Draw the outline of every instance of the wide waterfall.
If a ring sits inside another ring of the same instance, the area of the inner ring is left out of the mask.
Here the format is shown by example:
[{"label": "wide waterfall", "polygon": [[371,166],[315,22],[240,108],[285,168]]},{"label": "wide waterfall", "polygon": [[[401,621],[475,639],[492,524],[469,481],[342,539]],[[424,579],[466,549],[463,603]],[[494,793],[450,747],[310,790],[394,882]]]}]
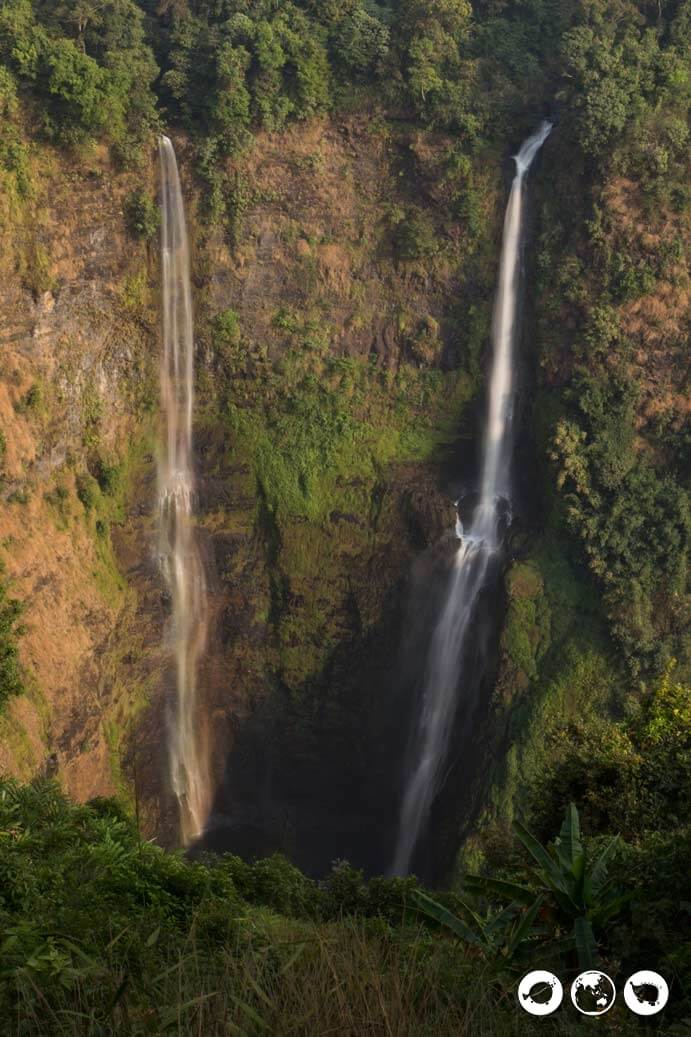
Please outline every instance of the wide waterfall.
[{"label": "wide waterfall", "polygon": [[406,874],[410,867],[411,856],[425,826],[441,781],[457,704],[465,642],[487,574],[490,560],[501,548],[502,515],[510,498],[510,466],[512,451],[512,415],[515,383],[513,354],[516,337],[522,230],[524,211],[524,179],[532,161],[553,127],[546,121],[523,144],[515,157],[516,169],[506,211],[492,331],[493,359],[485,430],[480,498],[467,533],[457,519],[456,530],[459,542],[443,607],[432,638],[426,666],[421,714],[415,738],[410,775],[405,788],[393,868],[395,874]]},{"label": "wide waterfall", "polygon": [[171,602],[170,636],[176,671],[175,695],[168,712],[170,777],[179,806],[181,838],[185,844],[202,831],[210,808],[210,785],[197,700],[197,668],[207,640],[207,597],[205,575],[193,522],[194,478],[192,461],[194,348],[189,252],[182,194],[174,148],[169,138],[162,136],[159,142],[161,177],[161,237],[163,344],[160,375],[164,431],[158,462],[159,524],[159,555]]}]

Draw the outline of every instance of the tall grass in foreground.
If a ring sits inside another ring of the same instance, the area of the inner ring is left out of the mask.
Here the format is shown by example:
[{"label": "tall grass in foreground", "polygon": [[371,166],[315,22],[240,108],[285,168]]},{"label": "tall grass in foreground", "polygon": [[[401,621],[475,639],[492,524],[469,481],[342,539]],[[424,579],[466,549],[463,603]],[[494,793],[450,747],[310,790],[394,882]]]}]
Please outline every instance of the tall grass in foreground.
[{"label": "tall grass in foreground", "polygon": [[[264,913],[254,915],[244,935],[220,949],[199,941],[192,930],[183,945],[161,949],[157,974],[132,976],[118,965],[118,943],[127,940],[127,932],[111,940],[107,959],[96,967],[83,962],[83,974],[60,996],[47,1000],[30,976],[16,976],[16,1010],[0,1027],[2,1034],[44,1037],[91,1037],[170,1034],[201,1037],[258,1037],[262,1035],[422,1037],[499,1037],[537,1033],[569,1035],[585,1032],[588,1021],[579,1019],[567,1000],[554,1018],[533,1020],[517,1006],[512,992],[499,993],[481,962],[458,953],[458,948],[444,939],[432,948],[423,929],[403,942],[364,920],[350,919],[327,924],[297,923]],[[601,1034],[641,1034],[635,1023],[621,1006],[597,1022]],[[102,997],[104,983],[116,993],[104,1004]]]},{"label": "tall grass in foreground", "polygon": [[[130,1037],[171,1034],[194,1037],[284,1035],[362,1037],[507,1037],[514,1035],[581,1033],[590,1021],[579,1019],[567,1000],[553,1018],[532,1020],[516,1003],[514,991],[523,966],[508,959],[500,946],[495,955],[421,922],[414,908],[415,879],[364,879],[356,870],[339,864],[319,883],[307,878],[282,857],[247,864],[232,855],[195,862],[141,840],[132,821],[115,801],[71,804],[53,782],[0,780],[0,1037]],[[597,1022],[599,1035],[641,1033],[622,1003]]]},{"label": "tall grass in foreground", "polygon": [[[117,972],[116,1003],[102,1007],[96,990],[105,977],[98,970],[88,971],[63,998],[47,1004],[34,984],[18,983],[17,1011],[10,1032],[20,1034],[150,1034],[167,1033],[208,1035],[303,1034],[460,1034],[469,1032],[474,1015],[482,1014],[483,978],[465,976],[462,982],[473,1008],[452,1000],[440,971],[448,967],[443,956],[424,958],[383,935],[373,934],[363,921],[351,920],[328,924],[297,924],[264,915],[253,919],[245,934],[220,949],[200,943],[192,930],[183,946],[172,946],[160,956],[161,969],[156,975],[137,977]],[[488,1021],[471,1032],[491,1034],[497,1031]],[[117,958],[117,944],[113,944],[112,955]]]}]

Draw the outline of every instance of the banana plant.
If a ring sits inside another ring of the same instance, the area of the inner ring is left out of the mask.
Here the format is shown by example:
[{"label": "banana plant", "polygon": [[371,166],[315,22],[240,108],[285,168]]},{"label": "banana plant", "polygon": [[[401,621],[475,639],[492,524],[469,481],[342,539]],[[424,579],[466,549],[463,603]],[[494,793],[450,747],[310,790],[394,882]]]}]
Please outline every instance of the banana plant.
[{"label": "banana plant", "polygon": [[512,903],[525,904],[532,902],[537,892],[556,907],[558,913],[571,927],[580,966],[585,969],[596,966],[598,958],[595,931],[603,929],[622,909],[630,898],[630,894],[623,895],[608,874],[608,866],[618,842],[618,837],[613,838],[594,861],[590,860],[581,840],[578,810],[570,803],[552,852],[543,846],[522,823],[516,821],[513,826],[517,836],[536,864],[530,873],[534,886],[530,887],[516,883],[479,876],[466,876],[465,886],[469,891],[482,894],[492,900],[508,900]]},{"label": "banana plant", "polygon": [[483,917],[462,900],[457,900],[465,917],[460,917],[425,893],[418,890],[413,893],[414,900],[422,912],[478,951],[499,973],[510,972],[519,967],[519,959],[524,963],[539,946],[539,937],[543,932],[536,924],[544,898],[543,893],[533,897],[531,903],[525,911],[515,901],[499,911],[488,910]]}]

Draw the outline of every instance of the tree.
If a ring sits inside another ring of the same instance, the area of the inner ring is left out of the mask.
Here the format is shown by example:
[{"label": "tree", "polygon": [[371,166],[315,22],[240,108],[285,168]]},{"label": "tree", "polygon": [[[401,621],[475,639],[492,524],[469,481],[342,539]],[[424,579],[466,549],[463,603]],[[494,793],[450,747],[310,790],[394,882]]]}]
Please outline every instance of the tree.
[{"label": "tree", "polygon": [[63,142],[76,143],[95,134],[105,134],[111,142],[119,144],[124,157],[128,141],[140,145],[155,120],[155,105],[151,85],[158,72],[151,52],[144,42],[143,14],[133,0],[81,0],[75,4],[38,4],[33,6],[25,0],[9,0],[0,11],[0,53],[24,87],[29,86],[42,103],[44,111],[43,128],[48,135]]},{"label": "tree", "polygon": [[472,61],[467,60],[463,50],[471,26],[471,7],[465,0],[435,0],[431,3],[424,3],[419,0],[406,0],[401,9],[401,18],[397,33],[397,41],[403,57],[403,63],[412,102],[418,115],[426,121],[465,130],[468,117],[469,101],[467,94],[467,83],[472,79],[474,67]]},{"label": "tree", "polygon": [[246,84],[246,73],[251,61],[250,55],[245,47],[228,44],[221,45],[218,53],[216,72],[217,79],[216,102],[213,115],[227,151],[232,152],[237,150],[242,146],[250,119],[251,96]]},{"label": "tree", "polygon": [[364,78],[374,73],[388,55],[390,41],[390,30],[359,6],[347,17],[343,19],[333,35],[332,42],[333,51],[337,61],[352,73]]},{"label": "tree", "polygon": [[43,65],[42,71],[48,95],[53,99],[53,112],[50,120],[54,133],[59,136],[72,129],[84,132],[96,131],[106,124],[109,113],[105,74],[95,61],[84,53],[69,39],[61,38],[49,42]]},{"label": "tree", "polygon": [[630,10],[622,17],[619,13],[596,23],[578,25],[564,34],[561,48],[565,80],[565,92],[578,113],[577,130],[578,142],[585,153],[597,157],[605,155],[633,119],[641,114],[654,99],[656,90],[656,70],[660,57],[656,33],[651,30],[639,31]]}]

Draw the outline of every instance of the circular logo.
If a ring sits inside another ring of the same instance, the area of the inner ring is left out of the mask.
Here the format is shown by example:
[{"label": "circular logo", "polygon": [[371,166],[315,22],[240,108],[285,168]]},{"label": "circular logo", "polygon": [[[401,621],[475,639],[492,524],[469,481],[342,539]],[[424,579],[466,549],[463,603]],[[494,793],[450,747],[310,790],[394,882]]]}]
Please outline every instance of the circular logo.
[{"label": "circular logo", "polygon": [[559,1007],[563,998],[563,988],[559,979],[551,972],[544,970],[534,970],[525,975],[520,981],[517,992],[518,1002],[525,1011],[534,1016],[544,1016],[552,1013]]},{"label": "circular logo", "polygon": [[579,974],[573,982],[571,988],[571,999],[578,1011],[585,1015],[592,1016],[598,1016],[603,1014],[611,1008],[616,998],[616,990],[613,982],[607,974],[598,970],[588,970]]},{"label": "circular logo", "polygon": [[641,970],[628,978],[624,987],[624,998],[629,1010],[640,1016],[646,1016],[653,1015],[661,1011],[667,1003],[669,998],[669,988],[665,979],[656,972],[648,970]]}]

